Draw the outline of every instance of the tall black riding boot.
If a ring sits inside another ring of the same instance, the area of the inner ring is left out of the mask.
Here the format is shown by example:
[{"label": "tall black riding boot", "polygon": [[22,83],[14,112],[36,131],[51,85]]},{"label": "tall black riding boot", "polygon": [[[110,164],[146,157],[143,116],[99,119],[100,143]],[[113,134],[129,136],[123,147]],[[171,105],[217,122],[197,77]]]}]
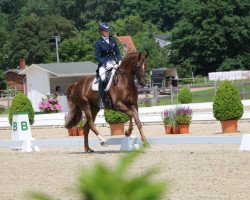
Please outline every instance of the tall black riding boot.
[{"label": "tall black riding boot", "polygon": [[99,100],[98,105],[99,103],[99,108],[102,109],[104,108],[103,99],[103,80],[102,82],[101,77],[99,77],[98,89],[99,93]]}]

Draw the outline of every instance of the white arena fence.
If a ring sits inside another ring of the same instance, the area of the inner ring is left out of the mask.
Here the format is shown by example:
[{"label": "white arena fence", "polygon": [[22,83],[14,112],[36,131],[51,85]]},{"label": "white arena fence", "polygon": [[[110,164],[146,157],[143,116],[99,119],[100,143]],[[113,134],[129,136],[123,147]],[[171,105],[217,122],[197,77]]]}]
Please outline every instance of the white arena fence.
[{"label": "white arena fence", "polygon": [[[209,103],[199,103],[187,104],[173,105],[159,106],[147,107],[139,108],[139,116],[142,123],[157,123],[162,122],[162,119],[161,114],[165,108],[166,109],[173,108],[177,106],[186,106],[190,107],[193,111],[193,116],[192,121],[211,121],[216,120],[213,116],[213,112],[201,112],[198,110],[205,109],[212,109],[212,102],[207,102]],[[45,114],[39,114],[35,115],[35,121],[33,125],[30,127],[51,126],[64,126],[65,122],[65,117],[66,113],[64,112],[59,112],[61,113]],[[104,110],[101,110],[98,114],[94,124],[96,124],[101,126],[107,124],[107,123],[104,118]],[[10,123],[9,125],[8,117],[0,117],[0,128],[10,128]],[[250,119],[250,112],[246,111],[248,112],[244,112],[242,119]],[[242,100],[244,107],[246,106],[250,106],[250,100]]]},{"label": "white arena fence", "polygon": [[[173,136],[151,137],[147,137],[147,141],[151,144],[240,144],[243,136],[183,136],[177,135],[179,136]],[[81,147],[84,146],[84,142],[83,138],[76,138],[72,139],[42,139],[32,140],[31,142],[33,146],[46,147],[66,147],[77,146]],[[19,140],[14,141],[12,140],[0,140],[0,147],[4,148],[5,147],[11,147],[15,146],[16,147],[20,147],[23,145],[23,141]],[[108,138],[107,141],[108,145],[121,145],[122,141],[124,137],[117,137],[115,138]],[[89,145],[91,146],[95,146],[100,145],[100,141],[97,139],[90,139],[89,141]],[[140,139],[136,137],[136,143],[141,144],[141,140]]]}]

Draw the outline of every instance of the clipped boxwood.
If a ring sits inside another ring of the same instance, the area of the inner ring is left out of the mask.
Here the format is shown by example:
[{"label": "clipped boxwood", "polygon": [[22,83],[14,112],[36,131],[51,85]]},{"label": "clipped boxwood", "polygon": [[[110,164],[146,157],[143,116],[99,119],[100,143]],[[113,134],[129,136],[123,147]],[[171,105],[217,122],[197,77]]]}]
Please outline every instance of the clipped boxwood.
[{"label": "clipped boxwood", "polygon": [[215,118],[220,121],[229,120],[239,120],[242,116],[244,111],[243,110],[243,104],[242,104],[240,95],[236,88],[231,82],[226,80],[221,83],[218,88],[214,97],[213,104],[213,113]]},{"label": "clipped boxwood", "polygon": [[12,125],[13,114],[16,113],[28,113],[29,121],[29,122],[31,126],[34,122],[34,110],[32,106],[31,101],[21,92],[17,94],[16,95],[12,100],[12,104],[9,111],[9,123]]},{"label": "clipped boxwood", "polygon": [[121,123],[127,122],[129,119],[129,117],[124,113],[117,111],[106,109],[104,111],[104,115],[106,122],[110,124]]},{"label": "clipped boxwood", "polygon": [[187,87],[183,87],[180,91],[178,95],[178,102],[182,104],[189,103],[191,103],[193,98],[192,95],[192,94],[188,88]]}]

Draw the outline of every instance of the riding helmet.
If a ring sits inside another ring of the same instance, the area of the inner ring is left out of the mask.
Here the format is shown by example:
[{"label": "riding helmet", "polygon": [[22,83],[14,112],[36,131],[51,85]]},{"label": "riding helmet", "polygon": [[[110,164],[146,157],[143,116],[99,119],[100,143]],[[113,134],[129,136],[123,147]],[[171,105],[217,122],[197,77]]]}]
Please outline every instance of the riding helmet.
[{"label": "riding helmet", "polygon": [[110,31],[110,29],[109,24],[105,22],[101,22],[99,25],[99,31],[108,31],[106,32]]}]

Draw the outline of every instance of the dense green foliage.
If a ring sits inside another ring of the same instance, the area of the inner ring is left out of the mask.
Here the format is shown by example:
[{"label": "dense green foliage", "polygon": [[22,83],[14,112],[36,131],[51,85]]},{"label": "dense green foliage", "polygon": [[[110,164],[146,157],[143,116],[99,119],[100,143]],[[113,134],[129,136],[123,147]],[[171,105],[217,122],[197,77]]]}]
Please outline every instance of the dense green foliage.
[{"label": "dense green foliage", "polygon": [[32,106],[31,101],[21,92],[20,92],[13,98],[11,108],[10,106],[9,115],[9,123],[12,124],[13,116],[14,113],[28,113],[29,121],[29,122],[31,126],[34,122],[34,110]]},{"label": "dense green foliage", "polygon": [[4,73],[3,70],[0,70],[0,90],[6,89],[7,85],[6,81],[4,77]]},{"label": "dense green foliage", "polygon": [[[138,151],[134,151],[125,155],[125,156],[121,158],[117,165],[113,168],[107,166],[100,162],[96,164],[91,168],[87,168],[83,169],[79,177],[78,181],[77,188],[81,196],[79,199],[92,200],[144,200],[148,199],[153,200],[158,200],[162,199],[162,196],[167,188],[165,183],[152,181],[152,177],[155,173],[154,169],[144,171],[138,175],[129,176],[129,179],[126,174],[128,169],[139,153]],[[48,196],[37,193],[32,193],[31,196],[33,199],[40,200],[52,200],[52,198]]]},{"label": "dense green foliage", "polygon": [[216,71],[225,71],[239,69],[249,69],[250,67],[248,60],[250,56],[250,39],[250,22],[249,24],[250,17],[249,13],[250,5],[248,0],[236,1],[238,0],[215,0],[211,1],[207,0],[183,0],[180,8],[181,18],[175,25],[172,31],[172,39],[171,48],[172,50],[170,62],[182,69],[186,69],[182,73],[191,75],[191,71],[197,74],[207,74],[207,72]]},{"label": "dense green foliage", "polygon": [[192,94],[188,88],[187,87],[183,87],[180,91],[178,95],[178,102],[182,104],[189,103],[193,102],[192,101]]},{"label": "dense green foliage", "polygon": [[[165,0],[112,0],[106,1],[88,0],[84,1],[74,0],[14,0],[0,0],[0,69],[16,68],[19,58],[25,58],[28,65],[35,63],[47,63],[56,62],[55,43],[48,43],[51,36],[60,35],[62,40],[59,46],[59,57],[61,62],[76,61],[95,61],[94,48],[95,41],[99,37],[98,28],[99,21],[108,21],[113,29],[111,35],[131,35],[138,51],[150,51],[150,58],[148,63],[149,69],[160,67],[176,67],[180,77],[191,77],[191,73],[205,75],[212,71],[225,71],[239,69],[250,69],[249,61],[250,57],[250,17],[249,13],[250,5],[248,0]],[[169,35],[170,44],[162,49],[155,41],[155,35]]]},{"label": "dense green foliage", "polygon": [[213,106],[213,112],[214,116],[216,119],[221,121],[226,120],[237,120],[241,118],[243,114],[243,104],[242,104],[240,95],[235,86],[229,81],[223,81],[219,86],[214,97]]},{"label": "dense green foliage", "polygon": [[129,120],[128,116],[124,113],[118,111],[110,110],[105,109],[104,111],[104,115],[106,122],[112,124],[116,123],[120,123],[127,122]]}]

